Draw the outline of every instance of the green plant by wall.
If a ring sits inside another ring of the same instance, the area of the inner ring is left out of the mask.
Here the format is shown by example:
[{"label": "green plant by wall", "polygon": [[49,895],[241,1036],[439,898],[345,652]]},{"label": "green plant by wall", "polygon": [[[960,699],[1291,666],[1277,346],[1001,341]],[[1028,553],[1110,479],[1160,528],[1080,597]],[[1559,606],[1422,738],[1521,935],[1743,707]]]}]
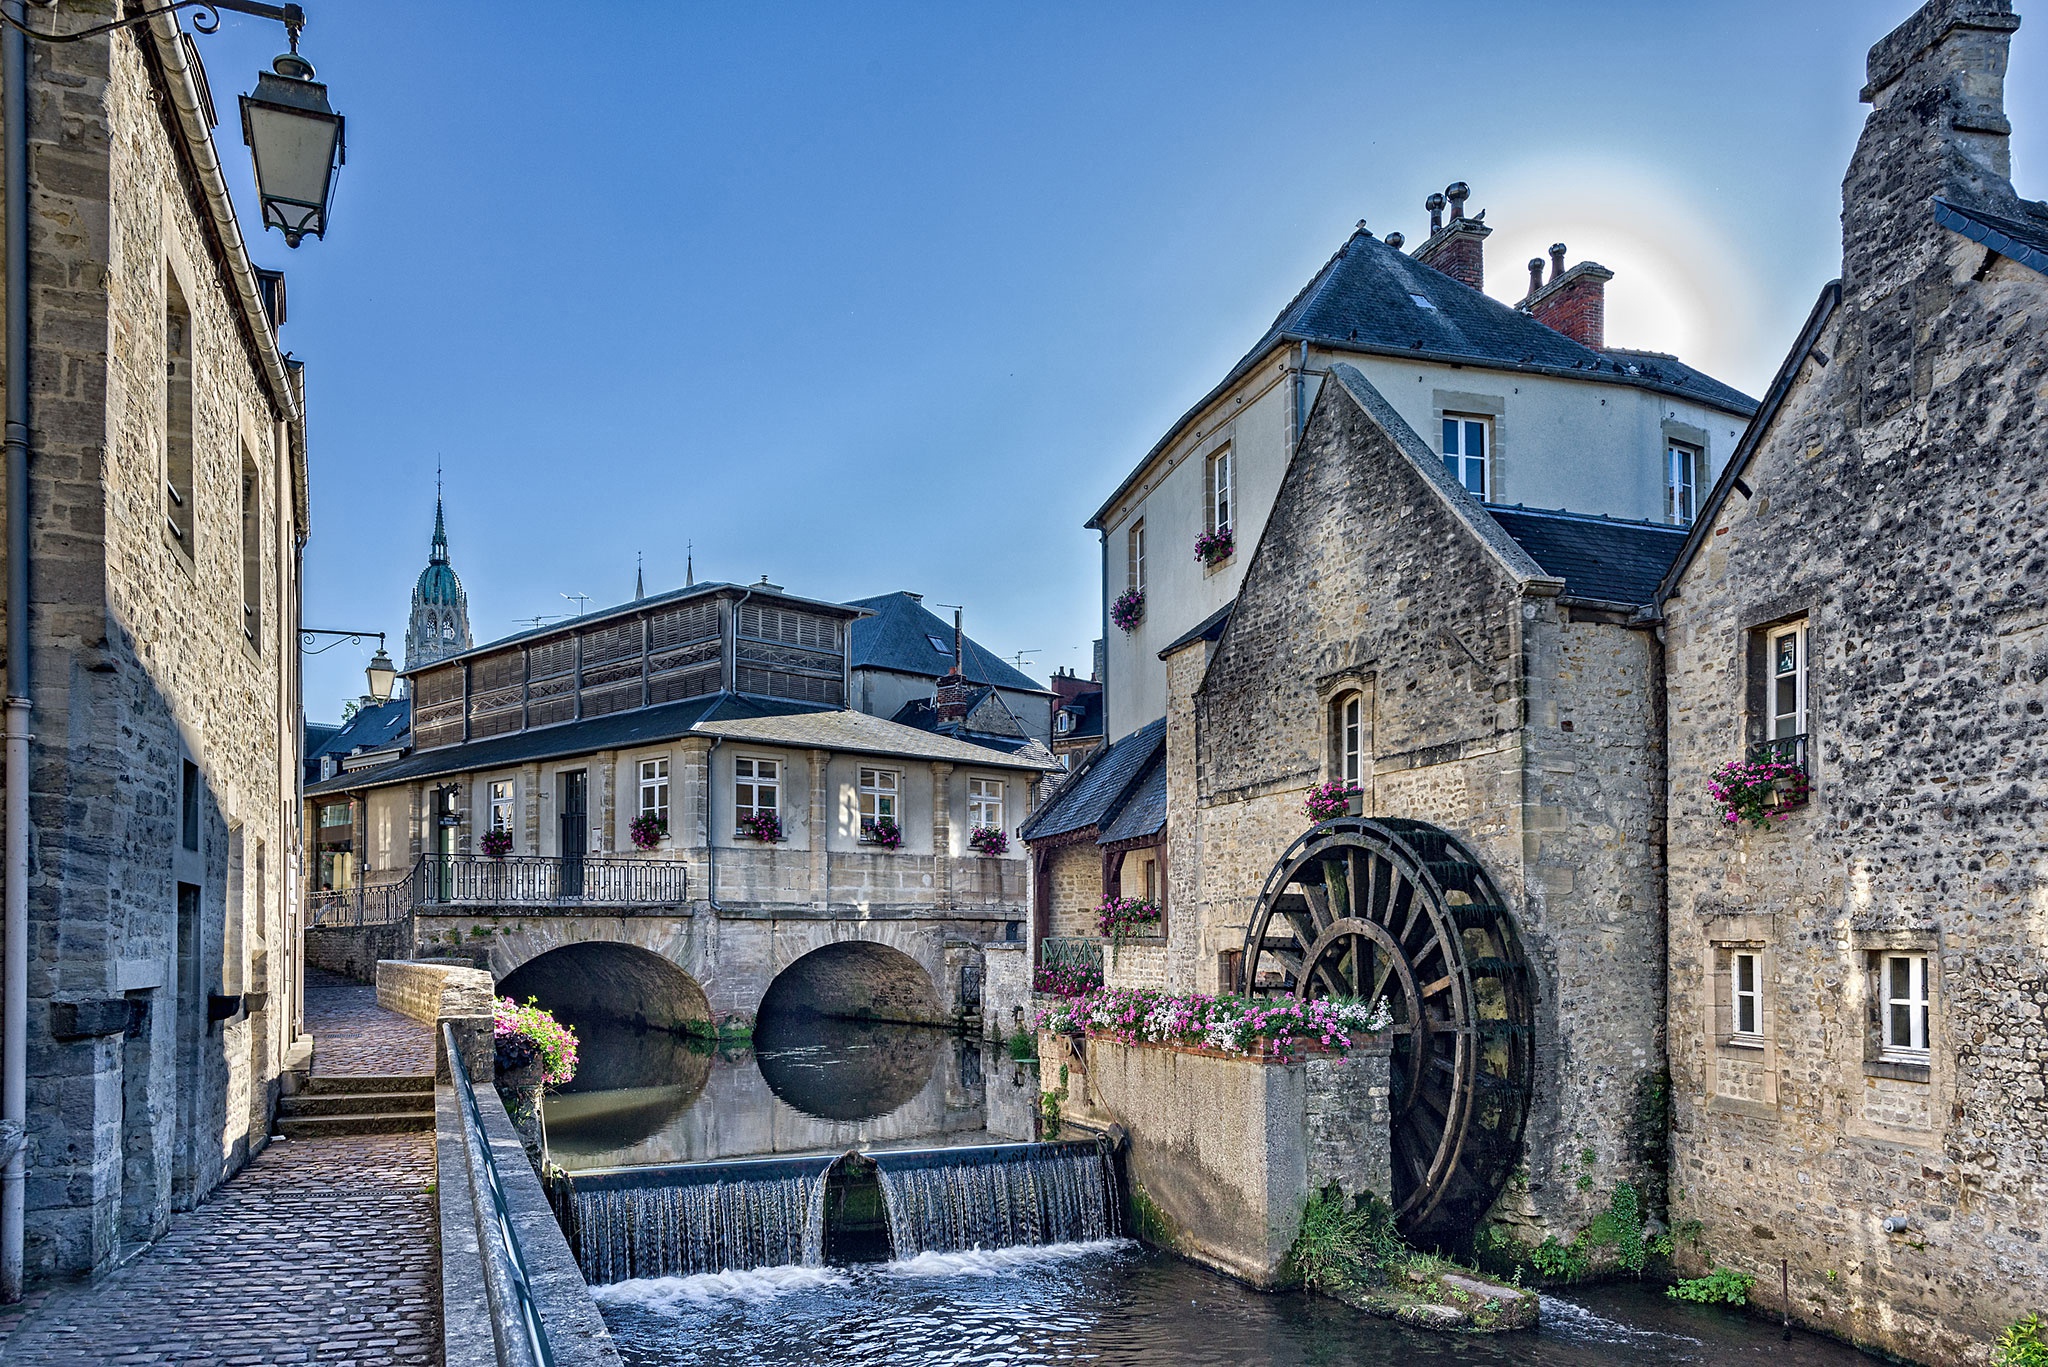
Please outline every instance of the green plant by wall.
[{"label": "green plant by wall", "polygon": [[1041,1095],[1041,1139],[1046,1142],[1058,1141],[1062,1125],[1062,1106],[1068,1095],[1069,1068],[1063,1063],[1059,1070],[1059,1082],[1057,1086]]},{"label": "green plant by wall", "polygon": [[1353,1204],[1333,1185],[1312,1195],[1304,1205],[1300,1229],[1289,1254],[1289,1264],[1302,1285],[1313,1290],[1333,1291],[1385,1282],[1394,1270],[1424,1255],[1413,1254],[1397,1232],[1390,1208],[1370,1195]]},{"label": "green plant by wall", "polygon": [[[1548,1281],[1575,1281],[1590,1275],[1597,1262],[1607,1262],[1631,1274],[1641,1275],[1652,1256],[1669,1256],[1676,1244],[1669,1233],[1653,1233],[1649,1224],[1649,1214],[1643,1194],[1633,1183],[1618,1183],[1609,1196],[1608,1206],[1566,1243],[1553,1235],[1525,1253],[1526,1262]],[[1493,1251],[1506,1253],[1515,1241],[1497,1235]]]},{"label": "green plant by wall", "polygon": [[1667,1289],[1666,1295],[1674,1299],[1707,1304],[1745,1305],[1756,1280],[1752,1275],[1716,1266],[1708,1275],[1700,1278],[1682,1280]]},{"label": "green plant by wall", "polygon": [[1992,1362],[1994,1367],[2048,1367],[2048,1345],[2042,1341],[2043,1325],[2039,1314],[2031,1314],[2007,1327],[1997,1342]]},{"label": "green plant by wall", "polygon": [[1007,1047],[1010,1058],[1014,1061],[1020,1063],[1036,1061],[1038,1055],[1037,1036],[1031,1031],[1021,1031],[1008,1039]]}]

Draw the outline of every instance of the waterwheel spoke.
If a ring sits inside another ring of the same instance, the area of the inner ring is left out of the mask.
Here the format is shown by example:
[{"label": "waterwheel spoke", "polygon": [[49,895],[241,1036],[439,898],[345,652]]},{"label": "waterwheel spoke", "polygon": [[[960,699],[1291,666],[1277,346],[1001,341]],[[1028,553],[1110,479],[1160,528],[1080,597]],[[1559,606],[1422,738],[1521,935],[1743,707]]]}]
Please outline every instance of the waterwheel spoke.
[{"label": "waterwheel spoke", "polygon": [[1316,884],[1304,883],[1299,885],[1308,906],[1313,932],[1304,937],[1305,941],[1312,942],[1320,937],[1334,919],[1330,907],[1330,900],[1326,889]]}]

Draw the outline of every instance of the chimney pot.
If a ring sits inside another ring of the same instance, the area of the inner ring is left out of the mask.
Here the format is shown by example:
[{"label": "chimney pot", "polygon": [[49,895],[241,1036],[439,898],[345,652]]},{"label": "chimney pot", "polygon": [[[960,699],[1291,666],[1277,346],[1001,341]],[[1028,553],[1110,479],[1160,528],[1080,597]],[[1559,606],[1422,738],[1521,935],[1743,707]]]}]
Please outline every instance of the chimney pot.
[{"label": "chimney pot", "polygon": [[1387,246],[1396,250],[1401,250],[1405,245],[1405,236],[1397,231],[1387,235],[1385,242]]},{"label": "chimney pot", "polygon": [[1549,251],[1551,265],[1550,270],[1550,281],[1555,282],[1563,272],[1567,248],[1566,244],[1560,242],[1552,244]]},{"label": "chimney pot", "polygon": [[1444,192],[1451,207],[1451,222],[1457,222],[1465,217],[1464,206],[1471,193],[1466,182],[1453,182]]},{"label": "chimney pot", "polygon": [[1443,193],[1433,193],[1425,200],[1425,207],[1430,215],[1430,227],[1432,234],[1442,229],[1442,212],[1446,202]]},{"label": "chimney pot", "polygon": [[1544,258],[1538,257],[1528,260],[1528,268],[1530,276],[1529,289],[1529,295],[1533,296],[1542,288],[1544,281]]}]

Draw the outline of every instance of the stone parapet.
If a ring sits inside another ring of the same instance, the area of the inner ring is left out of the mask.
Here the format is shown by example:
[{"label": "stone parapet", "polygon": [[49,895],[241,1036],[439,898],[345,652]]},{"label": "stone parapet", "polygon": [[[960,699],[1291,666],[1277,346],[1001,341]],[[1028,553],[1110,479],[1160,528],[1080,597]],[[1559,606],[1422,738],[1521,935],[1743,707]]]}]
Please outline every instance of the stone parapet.
[{"label": "stone parapet", "polygon": [[[465,1062],[473,1075],[489,1078],[495,1073],[493,1030],[495,983],[490,972],[455,962],[383,960],[375,966],[378,1005],[410,1018],[431,1023],[447,1022],[453,1026]],[[448,1062],[439,1047],[437,1034],[437,1076],[444,1081],[448,1078]]]}]

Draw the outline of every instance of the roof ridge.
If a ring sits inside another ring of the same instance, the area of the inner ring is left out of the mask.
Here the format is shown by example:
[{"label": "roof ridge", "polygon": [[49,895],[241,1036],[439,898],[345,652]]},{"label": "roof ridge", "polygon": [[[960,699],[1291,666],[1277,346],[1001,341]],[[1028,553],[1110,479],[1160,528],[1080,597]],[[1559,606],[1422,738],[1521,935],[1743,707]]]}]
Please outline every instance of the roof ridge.
[{"label": "roof ridge", "polygon": [[1265,333],[1269,336],[1284,330],[1282,325],[1289,315],[1306,306],[1305,301],[1330,279],[1337,264],[1347,256],[1353,243],[1361,236],[1373,238],[1361,219],[1359,226],[1355,228],[1278,313]]},{"label": "roof ridge", "polygon": [[1603,513],[1593,513],[1567,509],[1546,509],[1518,504],[1511,505],[1487,504],[1489,513],[1504,513],[1563,518],[1616,525],[1641,527],[1684,535],[1689,526],[1679,526],[1647,519],[1626,519]]}]

